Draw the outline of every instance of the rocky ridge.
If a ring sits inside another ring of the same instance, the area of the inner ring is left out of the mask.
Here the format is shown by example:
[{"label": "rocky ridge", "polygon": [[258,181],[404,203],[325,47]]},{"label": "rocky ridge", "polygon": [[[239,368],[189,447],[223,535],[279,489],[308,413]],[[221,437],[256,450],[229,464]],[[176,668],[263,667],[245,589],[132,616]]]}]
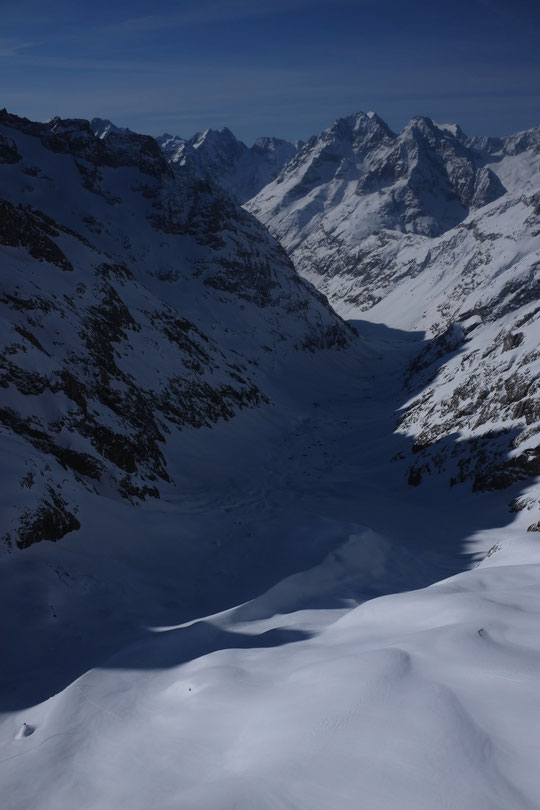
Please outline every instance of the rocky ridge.
[{"label": "rocky ridge", "polygon": [[238,201],[242,203],[247,201],[273,180],[297,151],[297,146],[284,140],[272,137],[261,137],[249,148],[242,142],[238,140],[227,127],[219,131],[210,129],[195,135],[187,140],[166,134],[156,138],[165,156],[172,166],[190,166],[197,175],[223,188]]},{"label": "rocky ridge", "polygon": [[[257,139],[252,147],[248,147],[226,127],[221,130],[208,129],[187,139],[166,132],[155,139],[166,159],[172,167],[188,168],[198,177],[222,188],[238,202],[244,203],[272,181],[303,144],[301,141],[293,143],[274,137],[262,137]],[[134,134],[130,129],[118,127],[107,119],[93,118],[90,123],[93,132],[100,140],[112,134]]]}]

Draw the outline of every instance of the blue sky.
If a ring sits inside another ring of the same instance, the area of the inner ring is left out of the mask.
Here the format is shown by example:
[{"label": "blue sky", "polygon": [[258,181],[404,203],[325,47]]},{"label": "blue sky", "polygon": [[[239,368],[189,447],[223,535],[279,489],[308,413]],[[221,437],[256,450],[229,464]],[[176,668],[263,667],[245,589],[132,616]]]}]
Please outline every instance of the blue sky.
[{"label": "blue sky", "polygon": [[272,134],[290,139],[306,137],[328,126],[335,118],[361,110],[375,110],[396,130],[414,115],[427,115],[440,121],[457,121],[471,134],[503,134],[540,124],[540,0],[457,0],[453,2],[418,0],[164,0],[152,4],[138,0],[51,0],[47,2],[1,0],[0,5],[0,105],[13,112],[43,121],[53,115],[111,118],[115,123],[155,135],[167,131],[186,136],[204,128],[227,126],[248,143],[261,134]]}]

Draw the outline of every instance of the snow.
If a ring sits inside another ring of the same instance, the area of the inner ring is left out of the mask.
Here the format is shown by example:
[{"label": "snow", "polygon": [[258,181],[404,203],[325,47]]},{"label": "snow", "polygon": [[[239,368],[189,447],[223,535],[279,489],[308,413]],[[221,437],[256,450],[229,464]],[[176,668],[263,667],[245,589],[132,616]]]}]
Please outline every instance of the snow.
[{"label": "snow", "polygon": [[264,137],[257,139],[251,149],[238,140],[228,128],[224,128],[220,131],[209,129],[195,135],[188,140],[166,134],[156,138],[165,156],[172,166],[191,166],[196,174],[226,189],[233,197],[241,202],[248,200],[274,179],[288,161],[292,159],[298,147],[284,140],[271,137]]},{"label": "snow", "polygon": [[[392,432],[403,362],[417,351],[419,338],[365,325],[375,354],[355,372],[353,358],[331,363],[318,382],[296,364],[297,385],[288,428],[250,413],[205,433],[188,430],[178,451],[182,474],[174,498],[140,507],[134,524],[129,507],[88,496],[81,509],[82,530],[58,543],[33,546],[17,559],[2,594],[8,605],[25,582],[24,611],[12,622],[0,738],[0,774],[5,808],[72,808],[174,808],[346,808],[359,801],[381,810],[398,802],[402,808],[531,808],[538,797],[537,678],[540,551],[524,531],[524,515],[505,515],[500,499],[436,485],[428,492],[409,490],[398,465],[388,463],[404,440]],[[501,547],[480,566],[426,588],[431,582],[470,565],[471,554],[482,556],[497,543]],[[282,364],[275,377],[291,376]],[[36,730],[25,736],[22,723]]]},{"label": "snow", "polygon": [[[462,450],[471,458],[477,432],[516,426],[524,434],[514,451],[535,444],[535,428],[500,398],[516,368],[533,383],[539,377],[537,297],[514,302],[507,282],[532,289],[540,244],[531,226],[533,202],[510,191],[438,237],[392,232],[366,233],[369,248],[380,262],[372,288],[381,295],[368,311],[350,299],[360,283],[343,268],[326,282],[342,313],[354,318],[360,336],[343,349],[297,350],[304,335],[339,323],[292,270],[277,248],[250,219],[224,220],[224,246],[211,252],[191,235],[158,233],[148,223],[149,202],[137,190],[142,178],[135,165],[101,168],[103,192],[123,199],[116,206],[84,188],[69,155],[51,153],[36,138],[7,129],[28,165],[43,166],[46,176],[25,192],[19,168],[2,164],[3,194],[14,202],[27,199],[79,232],[90,215],[105,225],[101,235],[87,228],[88,245],[63,232],[56,239],[76,268],[69,273],[31,258],[23,247],[2,247],[5,291],[46,301],[74,300],[46,317],[35,307],[32,326],[47,354],[26,343],[7,356],[22,370],[42,372],[49,381],[82,345],[79,318],[92,301],[96,255],[127,263],[135,278],[113,284],[139,325],[117,342],[115,359],[125,379],[158,391],[187,357],[172,351],[149,316],[170,311],[192,318],[207,338],[206,380],[228,381],[232,362],[262,385],[269,402],[200,428],[161,421],[170,430],[163,445],[171,484],[160,481],[161,498],[132,503],[119,496],[112,471],[99,485],[80,480],[18,435],[3,431],[3,509],[31,506],[37,496],[20,482],[23,471],[50,475],[55,487],[76,499],[81,527],[54,544],[42,542],[21,550],[0,546],[0,611],[5,618],[0,693],[0,785],[2,810],[178,810],[348,810],[355,806],[375,810],[532,810],[539,806],[540,543],[529,525],[539,518],[538,480],[518,480],[502,491],[472,492],[469,482],[449,487],[448,470]],[[272,305],[261,307],[244,297],[250,279],[231,292],[204,288],[199,278],[225,260],[234,262],[254,242],[260,262],[271,264]],[[44,425],[69,418],[76,405],[61,390],[22,395],[12,379],[2,388],[5,406]],[[330,180],[323,196],[335,241],[328,255],[341,258],[340,239],[354,239],[362,211],[376,220],[377,207],[364,199],[358,208],[338,198],[342,184]],[[481,427],[465,405],[486,387],[497,407]],[[96,452],[87,436],[63,426],[54,439],[80,451]],[[100,401],[90,400],[101,420],[120,434],[131,425]],[[416,458],[433,465],[421,486],[409,486],[406,473]],[[6,345],[13,345],[16,319],[5,300],[1,324]],[[426,449],[414,449],[420,435],[439,424],[446,432]],[[431,360],[403,385],[404,373],[420,356]],[[439,356],[430,338],[443,334],[449,343]],[[180,205],[172,180],[166,201]],[[322,200],[309,189],[307,204],[317,207]],[[431,458],[441,443],[447,457]],[[520,331],[523,342],[504,340]],[[508,511],[511,498],[523,508]]]},{"label": "snow", "polygon": [[[32,714],[38,727],[31,739],[16,742],[29,747],[11,762],[8,786],[25,802],[19,780],[32,760],[32,782],[46,781],[55,785],[54,794],[37,794],[38,807],[112,807],[124,802],[134,808],[183,806],[196,808],[275,807],[347,808],[359,801],[379,810],[395,805],[412,810],[440,808],[530,808],[538,797],[537,673],[539,653],[536,629],[539,616],[538,565],[474,571],[421,592],[382,598],[355,609],[309,640],[268,639],[270,646],[259,647],[267,630],[251,625],[248,639],[240,628],[218,616],[187,627],[161,631],[100,672],[90,672]],[[189,650],[191,662],[163,668],[163,660],[177,657],[179,648]],[[287,628],[303,629],[307,616],[301,615]],[[516,635],[516,612],[521,632]]]},{"label": "snow", "polygon": [[128,128],[118,127],[109,120],[108,119],[94,118],[90,122],[91,129],[99,139],[104,139],[111,133],[129,134],[133,132]]}]

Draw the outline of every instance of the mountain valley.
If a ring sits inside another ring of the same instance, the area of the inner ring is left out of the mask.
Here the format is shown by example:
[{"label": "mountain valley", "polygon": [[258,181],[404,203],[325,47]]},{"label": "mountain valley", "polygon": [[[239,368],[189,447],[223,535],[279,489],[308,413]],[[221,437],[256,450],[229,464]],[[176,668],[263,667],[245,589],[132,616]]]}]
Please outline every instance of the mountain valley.
[{"label": "mountain valley", "polygon": [[1,392],[0,421],[4,466],[0,555],[4,658],[0,674],[0,788],[5,810],[112,810],[121,804],[133,810],[351,809],[532,810],[540,801],[538,714],[540,532],[540,128],[505,138],[468,138],[459,127],[416,117],[397,135],[374,112],[346,117],[302,144],[262,137],[249,149],[227,129],[153,139],[101,119],[33,122],[0,111]]}]

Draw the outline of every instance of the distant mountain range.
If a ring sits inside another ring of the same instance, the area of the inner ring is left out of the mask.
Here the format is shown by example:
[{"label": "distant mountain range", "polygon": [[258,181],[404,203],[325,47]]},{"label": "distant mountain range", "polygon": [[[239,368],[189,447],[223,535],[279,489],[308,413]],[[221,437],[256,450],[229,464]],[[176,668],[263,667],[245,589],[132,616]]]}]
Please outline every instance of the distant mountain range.
[{"label": "distant mountain range", "polygon": [[[228,191],[234,199],[242,203],[250,199],[275,178],[296,153],[302,142],[290,143],[284,140],[272,137],[260,137],[250,149],[241,141],[236,138],[227,127],[219,131],[211,129],[199,133],[188,139],[166,133],[156,139],[168,161],[173,165],[190,166],[198,176],[220,186]],[[130,133],[128,129],[118,127],[106,119],[95,118],[89,123],[97,137],[104,138],[113,132]]]}]

